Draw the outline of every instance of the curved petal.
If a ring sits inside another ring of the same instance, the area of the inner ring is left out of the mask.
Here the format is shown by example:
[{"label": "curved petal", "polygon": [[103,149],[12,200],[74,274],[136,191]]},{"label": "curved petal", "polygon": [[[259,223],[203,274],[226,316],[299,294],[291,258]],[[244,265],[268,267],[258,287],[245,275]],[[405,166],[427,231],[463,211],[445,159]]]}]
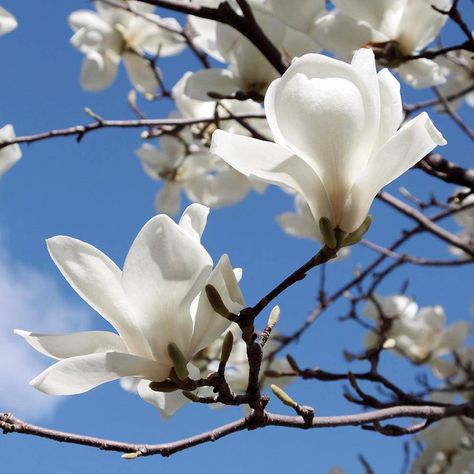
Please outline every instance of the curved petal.
[{"label": "curved petal", "polygon": [[79,240],[64,236],[58,236],[47,240],[48,250],[52,259],[72,288],[95,310],[115,328],[132,352],[142,354],[144,350],[142,337],[134,322],[135,316],[134,310],[123,290],[121,284],[121,271],[107,256],[94,247]]},{"label": "curved petal", "polygon": [[308,238],[313,240],[320,241],[321,237],[313,217],[309,218],[300,214],[289,212],[280,214],[276,218],[278,223],[285,233],[291,236],[304,238]]},{"label": "curved petal", "polygon": [[438,345],[436,352],[436,357],[444,354],[453,352],[461,348],[466,340],[472,332],[472,327],[470,323],[466,321],[460,321],[455,323],[446,329],[443,333]]},{"label": "curved petal", "polygon": [[122,277],[122,285],[127,295],[132,302],[139,318],[137,322],[148,341],[155,359],[165,363],[171,364],[167,349],[169,342],[175,342],[184,354],[188,352],[193,329],[193,323],[190,311],[190,304],[202,289],[211,271],[212,261],[209,255],[199,241],[167,216],[160,215],[151,219],[141,230],[132,245],[125,261]]},{"label": "curved petal", "polygon": [[311,35],[314,40],[326,50],[332,52],[342,59],[350,58],[353,51],[362,46],[370,42],[373,38],[373,32],[368,24],[359,22],[337,10],[333,10],[316,21],[311,31]]},{"label": "curved petal", "polygon": [[409,169],[437,146],[447,144],[441,134],[435,127],[426,113],[422,113],[404,125],[370,160],[365,169],[357,180],[352,190],[352,198],[346,207],[341,228],[347,232],[351,232],[359,227],[367,215],[368,211],[373,200],[378,191]]},{"label": "curved petal", "polygon": [[253,176],[269,183],[291,188],[303,196],[310,207],[316,222],[323,216],[332,217],[332,212],[324,186],[318,176],[310,166],[300,158],[294,156],[292,152],[283,147],[273,143],[228,133],[221,130],[216,130],[212,138],[211,151],[221,157],[231,166],[246,176]]},{"label": "curved petal", "polygon": [[171,181],[165,181],[164,184],[158,192],[155,201],[155,208],[158,213],[162,213],[167,215],[173,217],[178,213],[181,207],[181,184]]},{"label": "curved petal", "polygon": [[95,51],[90,51],[84,59],[82,66],[80,80],[81,87],[85,90],[90,91],[100,91],[111,85],[116,76],[118,65],[117,61]]},{"label": "curved petal", "polygon": [[157,381],[163,380],[169,375],[170,367],[162,365],[154,361],[129,354],[114,352],[109,352],[73,357],[59,361],[47,369],[30,382],[33,387],[49,395],[72,395],[86,392],[99,385],[122,377],[135,376]]},{"label": "curved petal", "polygon": [[380,93],[381,110],[380,125],[375,151],[385,144],[395,133],[398,129],[403,119],[403,109],[400,91],[400,84],[388,69],[383,69],[377,74]]},{"label": "curved petal", "polygon": [[28,343],[39,352],[49,357],[56,359],[63,359],[96,353],[115,352],[127,352],[125,345],[120,337],[112,332],[100,331],[81,332],[66,334],[44,334],[34,333],[17,329],[14,332],[25,339]]},{"label": "curved petal", "polygon": [[143,167],[146,173],[153,179],[157,180],[161,180],[160,176],[166,168],[167,159],[165,155],[159,150],[154,146],[148,143],[145,143],[140,146],[134,153],[141,161]]},{"label": "curved petal", "polygon": [[[230,325],[230,321],[216,313],[209,302],[206,292],[204,290],[194,303],[195,307],[193,339],[190,344],[191,351],[190,358],[195,354],[209,345],[217,339]],[[229,311],[237,315],[244,306],[243,297],[240,290],[237,279],[234,273],[229,259],[227,255],[223,255],[211,274],[206,284],[212,285],[218,292],[224,304]]]},{"label": "curved petal", "polygon": [[[22,154],[20,148],[17,143],[4,148],[0,149],[0,177],[7,171],[21,158]],[[11,140],[15,138],[13,126],[9,124],[0,129],[0,142],[3,140]]]},{"label": "curved petal", "polygon": [[134,52],[125,52],[122,56],[123,61],[127,71],[130,81],[139,92],[153,94],[155,93],[158,87],[158,81],[156,75],[161,73],[158,71],[154,71],[154,66],[147,60]]},{"label": "curved petal", "polygon": [[181,217],[178,225],[187,231],[189,235],[199,241],[205,228],[207,223],[207,219],[209,212],[209,208],[197,203],[193,203],[185,209]]},{"label": "curved petal", "polygon": [[204,69],[194,73],[187,79],[184,93],[189,97],[196,100],[205,101],[214,101],[215,99],[211,98],[208,93],[212,91],[225,96],[233,94],[241,89],[239,82],[231,71],[226,69]]}]

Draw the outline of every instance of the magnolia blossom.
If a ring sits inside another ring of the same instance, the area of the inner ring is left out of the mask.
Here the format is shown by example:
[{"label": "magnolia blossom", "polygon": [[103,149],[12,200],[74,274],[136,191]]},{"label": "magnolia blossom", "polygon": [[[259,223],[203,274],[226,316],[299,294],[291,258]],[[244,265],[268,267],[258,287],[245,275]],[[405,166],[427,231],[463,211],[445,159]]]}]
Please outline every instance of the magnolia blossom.
[{"label": "magnolia blossom", "polygon": [[[432,306],[421,308],[410,298],[402,295],[394,295],[383,297],[376,297],[377,305],[370,300],[364,310],[366,316],[378,322],[382,317],[391,319],[391,324],[384,336],[390,341],[396,352],[407,357],[417,364],[431,362],[443,355],[451,352],[460,348],[471,333],[471,325],[467,322],[457,322],[445,329],[446,319],[443,308],[439,306]],[[372,332],[366,336],[366,346],[370,348],[377,346],[380,342],[378,335]]]},{"label": "magnolia blossom", "polygon": [[240,202],[246,195],[250,189],[250,183],[247,178],[228,166],[221,158],[194,144],[189,145],[180,138],[168,135],[159,138],[161,150],[148,143],[142,145],[135,153],[141,160],[144,168],[148,175],[154,179],[164,181],[164,185],[157,194],[155,205],[157,211],[173,216],[177,214],[181,207],[181,193],[184,191],[190,201],[200,203],[212,208],[217,208]]},{"label": "magnolia blossom", "polygon": [[181,30],[177,20],[170,18],[163,19],[151,13],[155,7],[138,2],[127,2],[128,6],[138,13],[133,13],[120,8],[111,6],[98,0],[95,4],[97,12],[86,10],[79,10],[72,13],[69,18],[70,26],[75,32],[70,42],[86,56],[83,63],[80,80],[83,88],[90,91],[97,91],[105,89],[114,81],[120,60],[124,62],[130,81],[141,92],[154,94],[158,84],[156,75],[160,72],[154,71],[149,61],[145,57],[146,53],[152,56],[167,56],[179,53],[185,47],[184,40],[175,31]]},{"label": "magnolia blossom", "polygon": [[[258,96],[263,96],[269,84],[280,75],[256,47],[238,31],[224,24],[190,17],[190,22],[196,34],[195,43],[207,53],[219,60],[229,64],[228,69],[211,68],[199,71],[190,76],[187,82],[185,93],[192,98],[205,101],[212,100],[212,92],[224,96],[231,96],[239,91]],[[299,8],[298,4],[292,7],[293,15],[287,16],[288,7],[280,1],[253,1],[249,2],[259,25],[273,43],[287,60],[302,54],[319,51],[318,45],[305,32],[298,30],[306,24],[296,12]],[[324,6],[321,0],[312,0],[311,14],[316,15]],[[221,0],[201,2],[209,6],[217,6]],[[295,3],[309,4],[308,1]],[[306,17],[307,22],[312,19]],[[235,3],[234,7],[238,9]]]},{"label": "magnolia blossom", "polygon": [[336,8],[316,22],[314,29],[314,37],[323,47],[343,58],[349,57],[352,51],[364,46],[369,46],[378,52],[385,65],[396,68],[405,81],[414,87],[421,88],[443,83],[445,79],[441,67],[433,60],[421,59],[405,61],[404,57],[418,53],[436,38],[448,17],[436,11],[432,5],[447,12],[451,7],[453,0],[331,0]]},{"label": "magnolia blossom", "polygon": [[[466,244],[474,247],[474,205],[473,206],[454,214],[454,219],[463,229],[456,235]],[[449,246],[450,253],[462,259],[469,259],[472,257],[456,246]],[[462,204],[467,205],[474,204],[474,198],[474,194],[470,194],[463,200]],[[467,187],[460,190],[460,192],[467,191]]]},{"label": "magnolia blossom", "polygon": [[2,7],[0,5],[0,36],[1,36],[12,31],[16,28],[18,24],[14,16]]},{"label": "magnolia blossom", "polygon": [[[20,148],[17,144],[13,144],[3,148],[0,148],[0,177],[12,167],[22,156]],[[3,140],[11,140],[15,138],[14,130],[12,125],[7,125],[0,129],[0,145]]]},{"label": "magnolia blossom", "polygon": [[444,94],[445,97],[455,96],[464,92],[466,93],[449,102],[455,108],[460,106],[464,99],[469,106],[474,107],[474,53],[463,50],[455,52],[451,52],[447,56],[439,58],[438,62],[443,68],[445,73],[448,78],[447,82],[440,87],[440,91]]},{"label": "magnolia blossom", "polygon": [[[309,206],[303,197],[297,194],[294,199],[295,212],[287,212],[277,216],[277,221],[285,233],[292,236],[311,239],[320,242],[324,240],[318,227],[314,225],[314,219],[311,213]],[[338,259],[346,257],[350,254],[350,247],[343,247],[338,253]]]},{"label": "magnolia blossom", "polygon": [[[186,209],[178,225],[165,215],[156,216],[146,223],[131,246],[122,271],[105,255],[91,245],[69,237],[59,236],[47,241],[50,254],[63,275],[78,294],[112,325],[116,332],[98,331],[55,335],[15,331],[39,352],[58,360],[30,383],[39,390],[50,395],[66,395],[83,393],[103,383],[124,377],[136,377],[138,393],[145,401],[159,405],[164,395],[149,388],[150,381],[162,381],[168,378],[175,364],[169,353],[170,344],[174,343],[179,348],[185,361],[189,362],[197,353],[217,339],[229,325],[229,321],[215,313],[203,289],[208,284],[214,286],[230,311],[239,312],[244,305],[238,282],[227,255],[223,255],[214,269],[212,259],[199,241],[206,224],[208,208],[194,203]],[[187,364],[191,375],[198,375],[197,369]]]},{"label": "magnolia blossom", "polygon": [[351,64],[317,54],[308,54],[294,61],[282,77],[271,84],[265,97],[265,112],[276,143],[235,135],[218,130],[214,133],[211,150],[243,174],[292,189],[304,197],[317,224],[323,217],[328,219],[334,229],[338,228],[347,234],[355,231],[361,226],[378,191],[411,167],[437,145],[444,145],[446,141],[434,126],[426,113],[421,114],[398,129],[402,120],[402,106],[398,81],[385,69],[377,74],[372,49],[361,49],[355,54]]},{"label": "magnolia blossom", "polygon": [[417,439],[425,444],[425,448],[414,461],[410,471],[414,474],[434,473],[453,474],[472,474],[473,471],[471,466],[474,461],[474,439],[472,434],[474,427],[471,420],[467,418],[456,418],[454,417],[441,420],[436,423],[429,429],[417,435]]}]

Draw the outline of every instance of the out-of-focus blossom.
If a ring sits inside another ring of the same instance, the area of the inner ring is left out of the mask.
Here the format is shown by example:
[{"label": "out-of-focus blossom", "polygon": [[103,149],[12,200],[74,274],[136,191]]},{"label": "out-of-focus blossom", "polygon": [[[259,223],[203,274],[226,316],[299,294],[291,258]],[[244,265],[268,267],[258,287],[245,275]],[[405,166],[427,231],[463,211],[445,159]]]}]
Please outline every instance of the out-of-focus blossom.
[{"label": "out-of-focus blossom", "polygon": [[91,245],[69,237],[59,236],[48,240],[48,248],[53,259],[63,275],[80,296],[113,326],[116,332],[99,331],[54,335],[16,331],[37,351],[58,360],[30,383],[42,392],[53,395],[71,395],[85,392],[101,384],[125,377],[135,377],[137,391],[144,400],[163,408],[167,395],[149,388],[150,381],[159,382],[171,377],[173,369],[177,370],[176,360],[170,353],[170,343],[179,350],[191,376],[199,376],[199,371],[189,363],[195,355],[219,337],[229,325],[229,321],[217,314],[208,299],[204,287],[209,284],[215,287],[229,311],[238,313],[244,306],[237,279],[227,255],[223,255],[213,270],[213,261],[199,240],[206,224],[208,209],[198,204],[193,204],[186,209],[178,225],[164,214],[152,218],[142,229],[131,246],[122,271],[105,255]]},{"label": "out-of-focus blossom", "polygon": [[436,423],[429,429],[417,435],[417,439],[425,444],[425,448],[413,462],[410,472],[413,474],[438,473],[447,474],[473,474],[472,464],[474,461],[474,439],[473,434],[474,427],[471,419],[465,418],[453,418],[442,419]]},{"label": "out-of-focus blossom", "polygon": [[[20,148],[17,144],[13,144],[0,149],[0,177],[12,167],[22,156]],[[0,129],[0,143],[5,140],[11,140],[15,138],[14,130],[12,125],[7,125]]]},{"label": "out-of-focus blossom", "polygon": [[247,178],[233,169],[217,156],[209,152],[207,148],[201,147],[194,143],[189,144],[179,137],[165,135],[159,139],[160,149],[148,143],[142,145],[135,153],[140,158],[144,168],[149,176],[164,183],[157,195],[155,205],[157,212],[175,216],[181,208],[181,193],[184,192],[190,201],[200,203],[212,208],[217,208],[238,203],[245,197],[251,188],[251,184]]},{"label": "out-of-focus blossom", "polygon": [[351,52],[363,46],[371,46],[385,65],[396,69],[405,81],[414,87],[423,88],[442,83],[446,80],[441,67],[434,61],[423,58],[405,61],[404,57],[417,54],[436,38],[448,17],[434,9],[432,5],[444,11],[450,10],[452,0],[346,0],[331,0],[336,8],[317,21],[314,30],[314,38],[326,49],[343,58],[350,57]]},{"label": "out-of-focus blossom", "polygon": [[[190,76],[187,82],[185,93],[191,97],[200,100],[214,100],[208,93],[215,93],[222,96],[231,96],[240,91],[258,97],[263,97],[268,85],[280,75],[257,48],[239,32],[226,25],[190,16],[190,22],[195,31],[196,36],[195,41],[206,53],[229,65],[227,69],[212,68],[199,71]],[[292,2],[291,8],[280,0],[271,1],[250,1],[256,20],[265,33],[288,61],[302,54],[319,51],[319,47],[304,30],[309,29],[309,25],[324,9],[324,4],[321,0]],[[208,6],[218,6],[220,0],[203,2]],[[233,5],[238,11],[238,5]]]},{"label": "out-of-focus blossom", "polygon": [[308,54],[294,61],[282,77],[271,84],[265,97],[265,112],[276,143],[235,135],[218,129],[214,134],[211,150],[243,174],[291,189],[303,196],[311,210],[316,227],[323,217],[336,229],[349,234],[358,230],[366,218],[373,199],[381,188],[401,175],[435,147],[446,143],[425,112],[398,128],[402,120],[402,106],[398,81],[385,69],[377,74],[372,50],[364,48],[356,52],[351,64],[317,54]]},{"label": "out-of-focus blossom", "polygon": [[[364,310],[365,315],[377,322],[377,327],[381,327],[382,318],[390,319],[389,329],[384,334],[384,340],[390,340],[396,353],[407,357],[415,364],[430,363],[439,357],[461,348],[465,340],[470,336],[471,326],[468,322],[457,322],[446,328],[446,318],[442,306],[431,306],[420,308],[411,298],[401,295],[383,297],[375,297],[377,304],[372,301],[368,302]],[[376,347],[380,342],[379,336],[371,331],[367,336],[365,341],[368,348]]]},{"label": "out-of-focus blossom", "polygon": [[85,10],[79,10],[72,13],[69,17],[69,24],[75,32],[70,42],[86,56],[82,66],[80,82],[83,88],[90,91],[100,91],[111,85],[115,78],[120,60],[124,62],[130,81],[140,92],[153,94],[156,90],[158,85],[157,74],[161,73],[155,69],[145,56],[167,56],[179,53],[185,46],[183,38],[178,34],[173,32],[180,29],[178,22],[171,18],[162,18],[152,13],[154,7],[138,2],[118,2],[132,9],[136,14],[121,8],[97,0],[95,4],[97,11]]},{"label": "out-of-focus blossom", "polygon": [[12,14],[2,7],[0,5],[0,36],[1,36],[10,32],[14,30],[18,25],[18,24],[15,18]]},{"label": "out-of-focus blossom", "polygon": [[[474,194],[469,194],[462,202],[462,206],[473,204],[473,206],[454,214],[454,218],[459,225],[463,227],[463,228],[457,235],[463,243],[474,247]],[[466,254],[463,250],[451,245],[449,248],[450,253],[462,259],[471,259],[470,255]],[[460,189],[460,192],[467,191],[467,187],[463,189]]]}]

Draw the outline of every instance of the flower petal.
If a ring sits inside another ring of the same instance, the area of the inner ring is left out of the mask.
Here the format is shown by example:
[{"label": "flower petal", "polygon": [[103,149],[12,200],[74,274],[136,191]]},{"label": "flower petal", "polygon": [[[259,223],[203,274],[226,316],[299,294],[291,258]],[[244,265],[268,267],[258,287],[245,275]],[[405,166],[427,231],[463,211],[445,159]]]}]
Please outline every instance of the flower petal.
[{"label": "flower petal", "polygon": [[165,379],[169,373],[169,366],[164,366],[154,361],[129,354],[114,352],[109,352],[73,357],[59,361],[47,369],[29,383],[35,388],[49,395],[70,395],[83,393],[104,383],[128,376],[136,376],[158,381]]},{"label": "flower petal", "polygon": [[134,52],[126,52],[121,55],[128,74],[130,81],[139,92],[153,94],[155,93],[158,87],[158,81],[156,75],[161,73],[158,71],[154,72],[154,66],[147,60]]},{"label": "flower petal", "polygon": [[134,322],[135,315],[134,310],[122,289],[121,282],[121,271],[108,257],[93,246],[79,240],[64,236],[58,236],[47,240],[48,250],[54,262],[73,289],[94,309],[115,328],[125,342],[130,350],[138,354],[142,354],[144,349],[142,337]]},{"label": "flower petal", "polygon": [[331,217],[332,213],[326,192],[318,176],[309,165],[285,148],[273,143],[228,133],[221,130],[216,130],[212,138],[211,151],[222,158],[230,165],[246,176],[258,178],[266,182],[290,188],[303,195],[311,209],[313,215],[318,222],[321,216]]},{"label": "flower petal", "polygon": [[[204,290],[195,302],[196,306],[195,312],[193,338],[190,344],[192,354],[188,354],[191,356],[208,346],[218,338],[230,325],[230,321],[217,314],[209,302],[206,292]],[[229,259],[227,255],[223,255],[211,274],[206,284],[212,285],[218,292],[224,304],[229,311],[237,315],[244,306],[243,297],[240,290],[237,279],[234,273]]]},{"label": "flower petal", "polygon": [[357,180],[351,192],[352,198],[345,211],[341,227],[347,232],[351,232],[359,227],[367,215],[370,206],[377,192],[384,186],[388,184],[410,168],[438,145],[445,145],[446,141],[441,134],[435,127],[426,113],[422,113],[404,125],[370,160],[365,169]]},{"label": "flower petal", "polygon": [[96,51],[90,51],[84,59],[82,66],[80,80],[81,87],[85,90],[90,91],[100,91],[111,85],[115,78],[117,72],[118,62]]},{"label": "flower petal", "polygon": [[203,69],[192,74],[187,80],[184,93],[192,99],[203,101],[213,101],[215,100],[208,95],[209,92],[215,92],[224,96],[231,95],[241,89],[239,82],[231,71],[226,69]]},{"label": "flower petal", "polygon": [[127,295],[134,305],[138,319],[137,323],[148,340],[155,359],[165,363],[171,364],[167,349],[169,343],[174,342],[184,353],[188,351],[193,329],[193,323],[190,311],[191,303],[202,289],[211,271],[212,261],[209,255],[199,241],[167,216],[160,215],[151,219],[142,229],[131,246],[125,262],[122,277],[122,285]]},{"label": "flower petal", "polygon": [[424,88],[445,83],[446,79],[443,69],[440,65],[433,61],[424,58],[420,59],[409,61],[399,67],[398,72],[405,82],[415,88]]},{"label": "flower petal", "polygon": [[[20,148],[17,143],[4,148],[0,149],[0,177],[7,171],[21,158],[22,154]],[[3,140],[11,140],[15,138],[13,126],[9,124],[0,129],[0,142]]]},{"label": "flower petal", "polygon": [[162,213],[167,215],[173,217],[178,213],[181,207],[181,192],[182,188],[180,184],[172,181],[165,181],[163,185],[157,194],[155,201],[155,208],[158,213]]},{"label": "flower petal", "polygon": [[17,329],[14,332],[25,339],[28,343],[39,352],[49,357],[56,359],[63,359],[96,353],[115,352],[126,352],[126,348],[121,338],[117,335],[111,332],[103,331],[80,332],[68,334],[44,334],[34,333]]},{"label": "flower petal", "polygon": [[185,209],[179,222],[179,226],[180,226],[187,231],[189,235],[199,241],[205,228],[207,223],[207,219],[209,212],[209,208],[198,203],[194,203],[189,206]]},{"label": "flower petal", "polygon": [[18,24],[14,16],[2,7],[0,5],[0,36],[2,35],[10,32],[16,28]]}]

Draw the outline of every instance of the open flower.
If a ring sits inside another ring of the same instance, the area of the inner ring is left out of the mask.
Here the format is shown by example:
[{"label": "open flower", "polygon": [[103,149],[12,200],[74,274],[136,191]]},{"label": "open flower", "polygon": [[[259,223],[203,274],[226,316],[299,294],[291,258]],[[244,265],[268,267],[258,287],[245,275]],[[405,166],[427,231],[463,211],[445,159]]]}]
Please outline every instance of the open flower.
[{"label": "open flower", "polygon": [[[412,299],[403,295],[394,295],[383,297],[375,297],[377,305],[369,301],[363,313],[368,317],[379,322],[384,318],[391,320],[390,328],[384,333],[385,339],[393,341],[394,350],[398,353],[407,357],[417,364],[434,362],[439,357],[461,348],[465,340],[470,336],[471,326],[468,322],[457,322],[446,329],[445,325],[446,319],[443,308],[439,305],[420,308]],[[368,348],[375,347],[380,341],[378,335],[372,332],[367,335],[366,344]]]},{"label": "open flower", "polygon": [[[149,387],[150,381],[158,382],[167,379],[176,365],[170,353],[170,344],[176,345],[187,364],[197,353],[217,339],[230,323],[214,312],[203,288],[209,283],[215,287],[229,310],[237,312],[243,308],[243,301],[234,272],[227,256],[223,255],[213,270],[211,258],[199,241],[206,223],[208,209],[195,203],[186,209],[178,225],[165,215],[156,216],[145,224],[130,248],[122,271],[105,255],[91,245],[69,237],[59,236],[48,240],[48,248],[55,263],[76,292],[113,326],[116,332],[98,331],[55,335],[37,334],[24,331],[16,331],[39,352],[59,360],[30,382],[34,387],[47,394],[64,395],[83,393],[101,384],[124,377],[140,378],[137,387],[140,396],[147,401],[155,403],[154,393]],[[187,366],[191,375],[196,372],[195,368]]]},{"label": "open flower", "polygon": [[[207,53],[221,61],[229,64],[228,69],[212,68],[199,71],[191,75],[188,79],[185,92],[188,96],[198,100],[207,101],[212,100],[208,93],[216,93],[223,96],[230,96],[239,91],[258,97],[263,97],[268,85],[280,75],[257,48],[245,37],[230,26],[198,18],[190,17],[190,23],[196,33],[196,43]],[[320,51],[319,47],[302,28],[324,8],[322,0],[309,0],[315,5],[309,9],[304,8],[310,2],[301,0],[291,10],[300,14],[288,15],[288,7],[283,5],[281,1],[253,1],[249,2],[259,26],[287,60],[306,53]],[[197,3],[216,6],[221,2],[217,0],[201,2]],[[306,23],[302,20],[305,15]]]},{"label": "open flower", "polygon": [[294,61],[282,77],[271,84],[265,97],[265,112],[276,143],[230,134],[220,130],[214,132],[211,150],[243,174],[292,189],[304,197],[317,224],[323,217],[328,219],[334,229],[338,228],[347,234],[356,231],[366,218],[371,204],[379,190],[406,171],[437,145],[444,145],[446,141],[434,126],[426,113],[421,114],[398,129],[402,120],[402,107],[398,81],[386,70],[376,73],[374,55],[370,49],[360,49],[350,64],[317,54],[308,54]]},{"label": "open flower", "polygon": [[446,11],[451,8],[452,0],[369,0],[332,0],[336,8],[318,20],[314,27],[314,38],[326,49],[343,58],[347,58],[355,50],[361,47],[370,46],[377,52],[381,62],[390,67],[397,68],[399,73],[405,81],[414,87],[427,87],[445,82],[445,78],[441,67],[434,61],[423,58],[405,61],[405,57],[418,53],[437,37],[448,16],[438,12],[431,5]]},{"label": "open flower", "polygon": [[[12,167],[22,156],[20,148],[17,144],[13,144],[0,149],[0,177]],[[4,140],[10,140],[15,137],[14,130],[12,125],[7,125],[0,129],[0,143]]]},{"label": "open flower", "polygon": [[70,26],[75,32],[70,42],[86,56],[83,63],[81,74],[81,85],[85,90],[98,91],[105,89],[114,81],[120,60],[124,62],[130,80],[139,91],[145,93],[155,93],[158,84],[156,75],[160,72],[153,71],[153,67],[145,57],[146,54],[153,55],[167,56],[179,53],[185,46],[182,37],[172,31],[181,29],[176,19],[169,18],[163,19],[151,13],[154,7],[136,2],[129,2],[128,6],[134,9],[137,14],[117,7],[113,7],[100,1],[95,1],[97,12],[86,10],[79,10],[72,13],[69,18]]},{"label": "open flower", "polygon": [[161,151],[147,142],[134,152],[141,159],[144,169],[151,178],[165,182],[157,195],[155,205],[157,211],[174,217],[181,209],[181,192],[185,192],[189,200],[214,208],[226,206],[240,202],[247,194],[251,187],[250,181],[244,176],[232,168],[219,157],[200,147],[194,144],[189,145],[177,137],[164,135],[160,139]]},{"label": "open flower", "polygon": [[12,31],[16,28],[18,24],[14,16],[2,7],[0,5],[0,36],[1,36]]}]

